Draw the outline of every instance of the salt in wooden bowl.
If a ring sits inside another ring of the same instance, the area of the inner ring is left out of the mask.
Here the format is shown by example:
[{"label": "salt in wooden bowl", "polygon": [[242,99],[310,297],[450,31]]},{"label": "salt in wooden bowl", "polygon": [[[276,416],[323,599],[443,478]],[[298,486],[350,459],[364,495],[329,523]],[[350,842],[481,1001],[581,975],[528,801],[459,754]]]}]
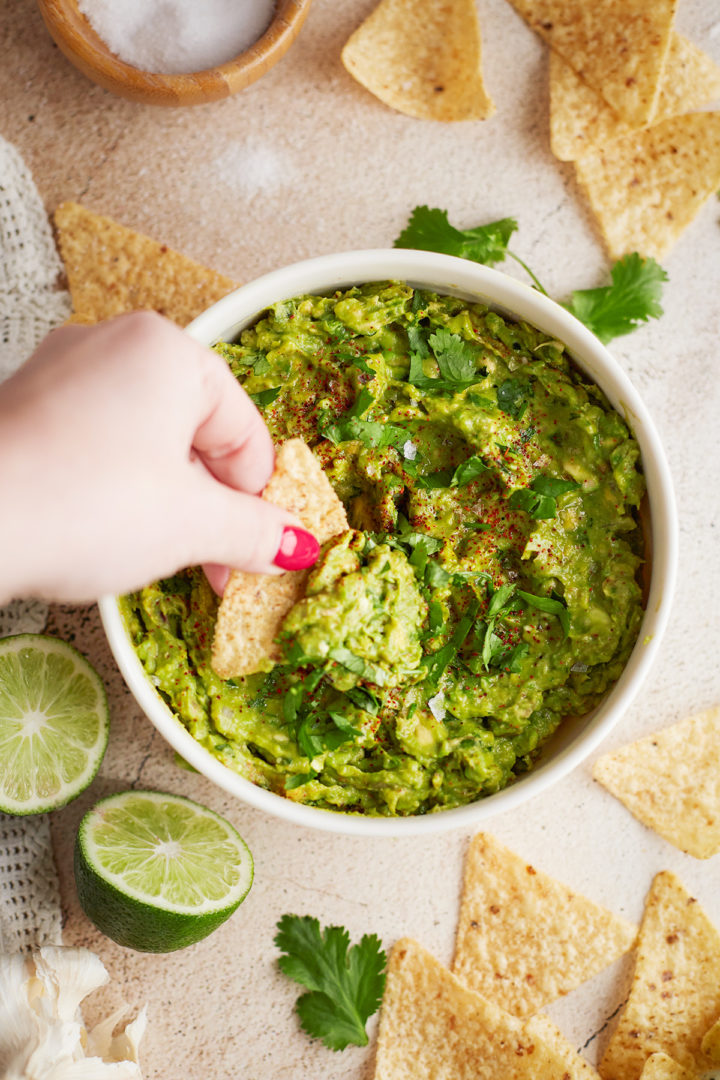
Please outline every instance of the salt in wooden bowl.
[{"label": "salt in wooden bowl", "polygon": [[286,52],[296,37],[308,13],[311,0],[277,0],[275,14],[266,32],[248,49],[224,64],[201,71],[184,74],[166,74],[143,71],[123,61],[111,51],[78,8],[77,0],[38,0],[39,9],[51,35],[65,56],[90,79],[111,92],[142,103],[175,106],[209,103],[227,97],[246,87],[268,71]]}]

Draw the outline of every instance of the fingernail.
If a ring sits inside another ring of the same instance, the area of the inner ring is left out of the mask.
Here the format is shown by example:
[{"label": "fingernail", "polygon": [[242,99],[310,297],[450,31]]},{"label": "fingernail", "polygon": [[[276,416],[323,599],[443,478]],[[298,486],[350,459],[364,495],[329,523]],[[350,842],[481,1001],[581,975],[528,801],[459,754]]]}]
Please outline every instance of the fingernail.
[{"label": "fingernail", "polygon": [[280,545],[278,552],[273,561],[275,565],[284,570],[297,570],[309,567],[317,561],[320,549],[319,543],[312,534],[304,530],[292,526],[288,526],[284,528]]}]

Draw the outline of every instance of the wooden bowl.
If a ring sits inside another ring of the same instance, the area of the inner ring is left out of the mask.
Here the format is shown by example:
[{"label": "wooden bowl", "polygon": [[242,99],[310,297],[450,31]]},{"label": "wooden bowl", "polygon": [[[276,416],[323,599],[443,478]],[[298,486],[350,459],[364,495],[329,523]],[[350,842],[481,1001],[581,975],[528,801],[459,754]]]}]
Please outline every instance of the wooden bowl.
[{"label": "wooden bowl", "polygon": [[50,34],[66,57],[90,79],[113,93],[142,103],[174,106],[200,104],[222,99],[246,87],[265,73],[285,54],[297,35],[308,13],[311,0],[277,0],[275,16],[267,30],[257,42],[232,60],[216,67],[188,74],[165,74],[143,71],[124,62],[111,51],[78,8],[77,0],[38,0],[40,11]]}]

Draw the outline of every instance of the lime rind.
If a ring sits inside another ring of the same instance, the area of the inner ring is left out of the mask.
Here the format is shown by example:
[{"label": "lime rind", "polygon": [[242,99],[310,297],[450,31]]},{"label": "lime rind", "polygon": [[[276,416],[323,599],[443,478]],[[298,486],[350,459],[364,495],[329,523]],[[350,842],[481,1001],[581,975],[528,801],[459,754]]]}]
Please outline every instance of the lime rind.
[{"label": "lime rind", "polygon": [[237,908],[253,884],[253,860],[248,847],[231,824],[210,809],[181,796],[147,791],[129,791],[100,800],[82,819],[75,844],[75,875],[81,907],[101,931],[120,944],[141,951],[167,952],[198,942],[227,919]]},{"label": "lime rind", "polygon": [[0,779],[0,811],[18,816],[43,813],[63,806],[79,795],[92,781],[98,770],[107,746],[109,730],[109,710],[104,686],[97,673],[84,656],[69,643],[47,635],[21,634],[0,640],[0,759],[4,763]]}]

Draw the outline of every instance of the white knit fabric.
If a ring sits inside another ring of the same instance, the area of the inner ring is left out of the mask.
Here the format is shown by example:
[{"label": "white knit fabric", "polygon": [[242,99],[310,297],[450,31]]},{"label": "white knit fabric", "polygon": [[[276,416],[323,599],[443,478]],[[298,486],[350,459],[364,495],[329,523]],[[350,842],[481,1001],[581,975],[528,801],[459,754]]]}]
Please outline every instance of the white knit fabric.
[{"label": "white knit fabric", "polygon": [[[15,148],[0,137],[0,382],[17,369],[50,330],[64,321],[72,311],[68,292],[60,287],[62,264],[56,251],[49,222],[32,177]],[[0,952],[26,951],[45,943],[61,943],[61,917],[58,884],[52,856],[48,816],[12,817],[0,814]],[[39,601],[19,599],[0,609],[0,636],[43,630],[47,617],[47,606]]]}]

